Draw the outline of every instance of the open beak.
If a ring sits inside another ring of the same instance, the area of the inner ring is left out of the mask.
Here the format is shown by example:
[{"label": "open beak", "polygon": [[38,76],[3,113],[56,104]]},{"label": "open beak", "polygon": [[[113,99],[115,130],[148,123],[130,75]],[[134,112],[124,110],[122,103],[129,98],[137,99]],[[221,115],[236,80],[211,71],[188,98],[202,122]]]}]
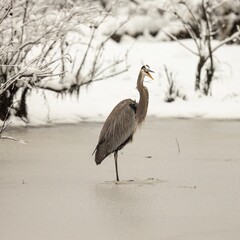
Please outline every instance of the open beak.
[{"label": "open beak", "polygon": [[154,79],[149,72],[155,73],[153,72],[155,71],[149,70],[148,70],[147,74],[149,78],[151,78],[153,81]]}]

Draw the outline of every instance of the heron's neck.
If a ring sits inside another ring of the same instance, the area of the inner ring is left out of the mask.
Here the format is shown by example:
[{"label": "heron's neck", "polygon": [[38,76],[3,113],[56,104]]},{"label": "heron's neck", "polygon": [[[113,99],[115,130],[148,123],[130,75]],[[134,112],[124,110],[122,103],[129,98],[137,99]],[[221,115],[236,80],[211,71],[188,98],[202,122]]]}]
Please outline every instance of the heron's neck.
[{"label": "heron's neck", "polygon": [[137,90],[139,91],[140,97],[139,102],[137,108],[137,112],[136,112],[138,124],[141,124],[145,118],[147,113],[148,105],[148,99],[149,97],[147,88],[143,85],[144,75],[140,72],[138,77],[137,86]]}]

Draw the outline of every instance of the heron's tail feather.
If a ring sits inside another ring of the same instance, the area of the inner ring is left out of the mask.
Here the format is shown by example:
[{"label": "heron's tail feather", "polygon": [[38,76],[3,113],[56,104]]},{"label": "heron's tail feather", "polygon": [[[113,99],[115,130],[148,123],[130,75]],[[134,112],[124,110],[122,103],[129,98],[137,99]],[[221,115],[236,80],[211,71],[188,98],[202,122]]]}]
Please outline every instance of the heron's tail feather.
[{"label": "heron's tail feather", "polygon": [[99,146],[98,144],[94,152],[95,154],[95,161],[97,165],[101,164],[101,163],[107,156],[104,150],[105,150],[102,145],[99,144]]}]

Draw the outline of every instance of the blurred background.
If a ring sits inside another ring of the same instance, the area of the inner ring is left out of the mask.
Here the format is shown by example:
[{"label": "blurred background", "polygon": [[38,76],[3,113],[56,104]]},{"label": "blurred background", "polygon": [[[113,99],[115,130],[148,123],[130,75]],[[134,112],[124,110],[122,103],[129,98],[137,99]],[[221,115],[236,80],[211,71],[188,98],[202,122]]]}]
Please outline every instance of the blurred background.
[{"label": "blurred background", "polygon": [[12,122],[16,125],[32,125],[86,121],[103,121],[115,105],[124,98],[132,98],[138,100],[138,94],[136,90],[136,81],[139,70],[143,64],[147,64],[155,71],[154,82],[146,81],[145,85],[150,89],[150,96],[149,115],[160,117],[240,118],[239,97],[240,93],[239,74],[240,49],[239,45],[240,1],[206,0],[195,1],[131,0],[112,1],[104,0],[87,1],[81,0],[40,1],[30,0],[3,0],[0,5],[0,119],[2,123],[7,120]]}]

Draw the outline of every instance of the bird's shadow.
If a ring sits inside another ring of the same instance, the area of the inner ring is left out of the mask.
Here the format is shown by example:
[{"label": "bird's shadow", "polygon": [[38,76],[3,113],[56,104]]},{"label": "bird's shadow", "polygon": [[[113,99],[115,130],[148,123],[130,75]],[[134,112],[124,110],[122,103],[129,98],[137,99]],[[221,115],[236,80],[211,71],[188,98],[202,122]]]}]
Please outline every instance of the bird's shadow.
[{"label": "bird's shadow", "polygon": [[105,184],[110,185],[116,184],[114,185],[153,185],[161,183],[168,182],[168,180],[153,178],[148,178],[146,179],[134,179],[128,180],[112,181],[106,181],[101,184]]}]

